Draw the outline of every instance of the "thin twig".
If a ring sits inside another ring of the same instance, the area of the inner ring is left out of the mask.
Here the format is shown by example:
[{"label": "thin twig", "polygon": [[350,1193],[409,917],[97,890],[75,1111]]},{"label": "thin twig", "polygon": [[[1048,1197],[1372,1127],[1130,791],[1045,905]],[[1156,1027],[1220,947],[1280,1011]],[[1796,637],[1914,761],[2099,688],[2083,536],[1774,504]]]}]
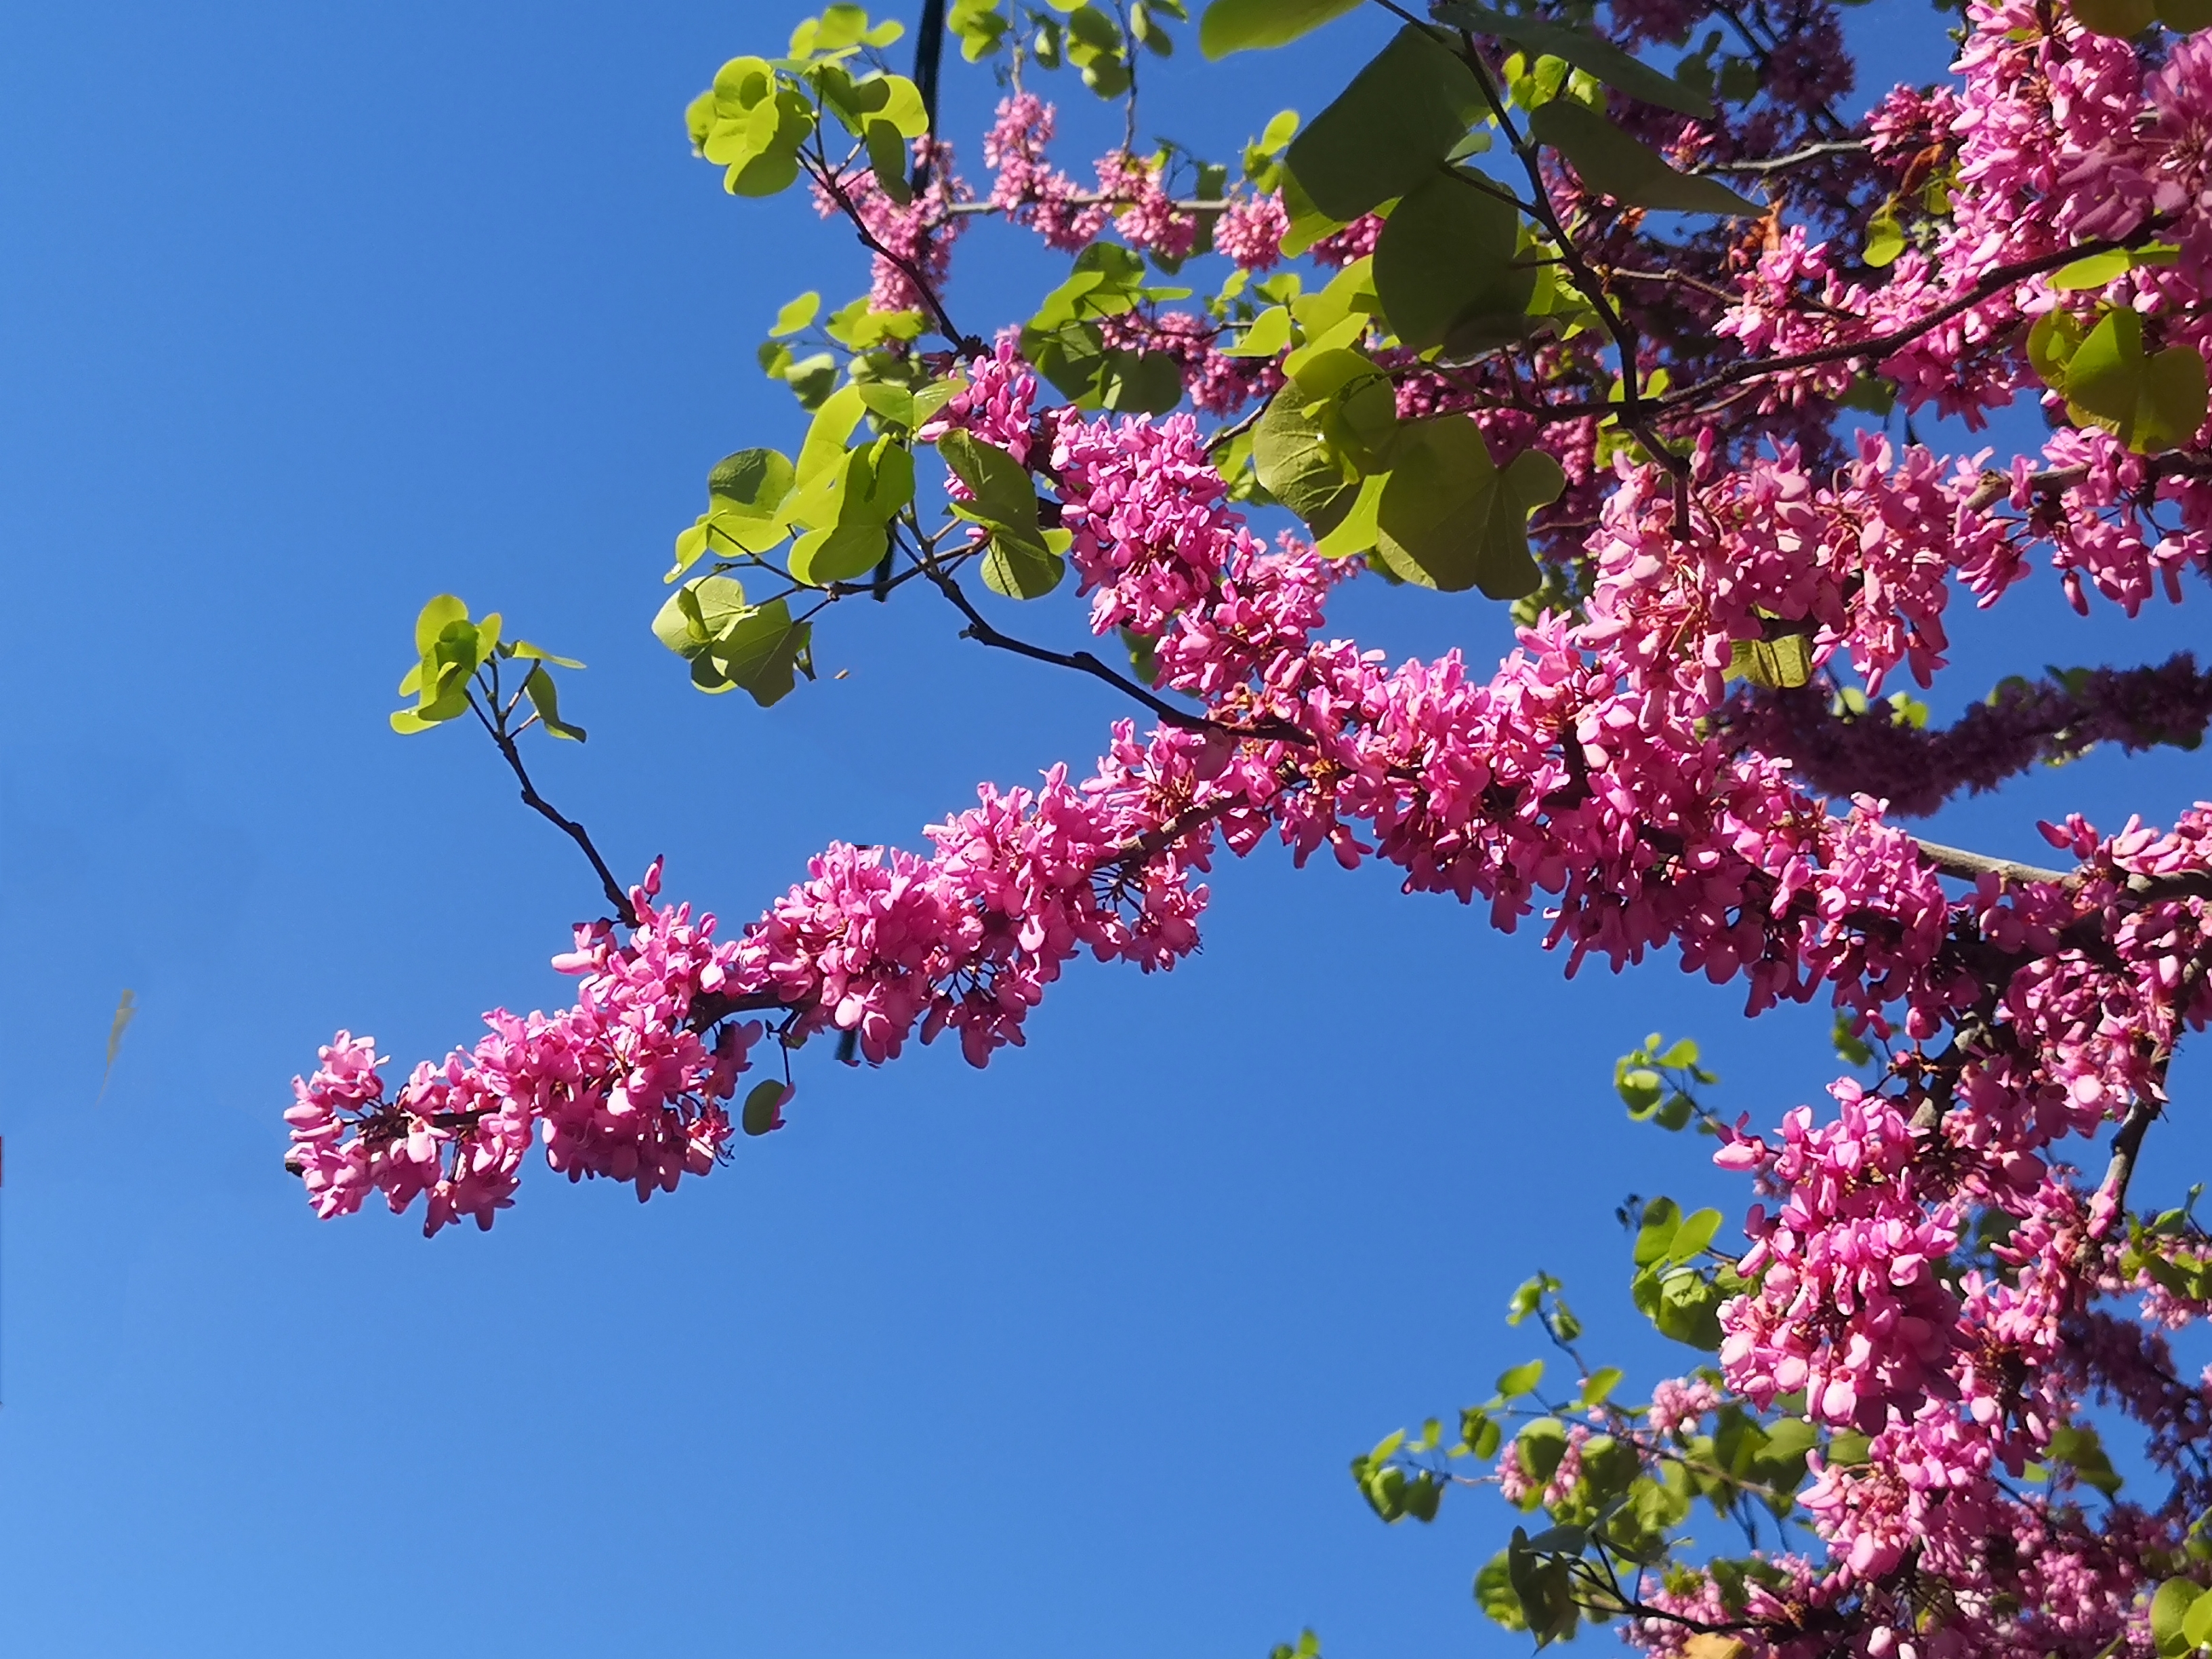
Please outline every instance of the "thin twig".
[{"label": "thin twig", "polygon": [[470,706],[485,728],[520,785],[521,802],[568,835],[581,850],[597,874],[617,918],[625,927],[635,929],[640,921],[629,897],[599,852],[586,830],[578,823],[564,816],[538,793],[526,769],[513,735],[504,731],[502,724],[487,716],[472,691],[469,695]]},{"label": "thin twig", "polygon": [[931,580],[969,621],[963,635],[989,647],[1004,650],[1034,660],[1079,672],[1124,692],[1169,725],[1185,731],[1221,733],[1240,738],[1309,745],[1313,739],[1293,725],[1270,715],[1249,726],[1235,725],[1192,713],[1169,702],[1134,679],[1116,672],[1086,650],[1066,653],[1017,639],[995,628],[968,597],[955,580],[931,561],[924,568]]},{"label": "thin twig", "polygon": [[1818,141],[1778,157],[1699,163],[1687,170],[1698,173],[1726,173],[1765,174],[1785,170],[1823,157],[1842,155],[1865,155],[1870,149],[1866,140]]}]

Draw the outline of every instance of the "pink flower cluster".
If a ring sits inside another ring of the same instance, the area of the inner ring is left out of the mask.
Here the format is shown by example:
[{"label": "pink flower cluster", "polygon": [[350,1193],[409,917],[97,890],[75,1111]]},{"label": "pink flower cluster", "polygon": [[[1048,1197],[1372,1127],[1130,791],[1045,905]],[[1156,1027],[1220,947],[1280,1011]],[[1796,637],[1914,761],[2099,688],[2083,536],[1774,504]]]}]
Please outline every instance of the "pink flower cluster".
[{"label": "pink flower cluster", "polygon": [[340,1032],[308,1079],[295,1079],[289,1162],[320,1217],[354,1212],[373,1191],[382,1193],[394,1213],[427,1196],[426,1233],[466,1217],[488,1229],[496,1212],[509,1206],[532,1139],[542,1140],[549,1164],[575,1180],[602,1176],[634,1184],[641,1200],[714,1167],[732,1130],[725,1103],[762,1029],[757,1024],[725,1024],[711,1046],[691,1018],[698,1004],[727,988],[736,947],[714,942],[713,917],[691,918],[688,905],[657,909],[658,864],[630,896],[639,924],[619,945],[609,923],[578,927],[574,951],[553,960],[556,968],[580,979],[575,1005],[553,1016],[489,1013],[489,1033],[472,1050],[418,1066],[388,1102],[373,1040]]},{"label": "pink flower cluster", "polygon": [[912,143],[915,167],[928,169],[928,182],[903,205],[894,202],[871,172],[856,172],[840,178],[833,189],[817,181],[812,190],[817,211],[826,219],[845,212],[841,196],[880,250],[872,255],[871,308],[882,313],[926,309],[926,299],[916,276],[940,293],[950,270],[952,245],[968,222],[950,211],[953,204],[971,200],[971,193],[953,172],[951,145],[926,137]]}]

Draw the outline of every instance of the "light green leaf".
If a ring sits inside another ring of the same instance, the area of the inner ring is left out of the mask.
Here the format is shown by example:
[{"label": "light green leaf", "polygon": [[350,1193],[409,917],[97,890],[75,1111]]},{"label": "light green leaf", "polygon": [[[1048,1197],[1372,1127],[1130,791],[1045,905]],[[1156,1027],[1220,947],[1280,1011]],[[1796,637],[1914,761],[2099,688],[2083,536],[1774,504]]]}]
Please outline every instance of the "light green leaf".
[{"label": "light green leaf", "polygon": [[1201,19],[1200,38],[1201,52],[1210,60],[1218,60],[1237,52],[1280,46],[1357,9],[1361,0],[1211,0]]},{"label": "light green leaf", "polygon": [[1661,1261],[1666,1256],[1681,1218],[1679,1206],[1670,1199],[1661,1197],[1653,1200],[1644,1207],[1640,1228],[1634,1245],[1633,1258],[1635,1265],[1642,1268]]},{"label": "light green leaf", "polygon": [[1285,159],[1289,170],[1316,209],[1340,222],[1348,222],[1423,183],[1484,111],[1480,90],[1466,63],[1428,28],[1410,23],[1290,145]]},{"label": "light green leaf", "polygon": [[2208,379],[2203,358],[2186,346],[2172,346],[2147,359],[2142,343],[2142,319],[2130,309],[2110,310],[2081,343],[2067,364],[2064,377],[2069,414],[2078,423],[2101,426],[2136,453],[2155,453],[2186,443],[2203,424],[2208,410]]},{"label": "light green leaf", "polygon": [[1353,505],[1358,482],[1326,439],[1318,423],[1304,413],[1304,400],[1294,386],[1277,393],[1253,429],[1253,458],[1257,479],[1267,493],[1304,521],[1316,535],[1334,529]]},{"label": "light green leaf", "polygon": [[908,151],[906,141],[889,120],[877,119],[867,123],[865,142],[870,166],[878,183],[892,203],[903,206],[913,200],[913,192],[907,178]]},{"label": "light green leaf", "polygon": [[1710,1244],[1724,1219],[1720,1211],[1708,1208],[1692,1213],[1680,1220],[1668,1244],[1666,1259],[1684,1264],[1691,1261]]},{"label": "light green leaf", "polygon": [[789,301],[781,307],[770,331],[771,337],[780,337],[799,332],[811,324],[818,313],[821,307],[821,297],[818,292],[810,291]]},{"label": "light green leaf", "polygon": [[771,706],[793,690],[797,672],[813,677],[808,653],[811,623],[791,620],[787,602],[780,599],[732,621],[709,644],[702,655],[723,680],[745,690],[762,708]]},{"label": "light green leaf", "polygon": [[445,628],[455,622],[467,622],[469,615],[466,605],[456,596],[442,594],[434,597],[421,609],[415,627],[414,638],[417,656],[428,657]]},{"label": "light green leaf", "polygon": [[1662,210],[1757,216],[1765,210],[1710,176],[1679,173],[1656,152],[1612,124],[1605,116],[1569,99],[1560,97],[1541,105],[1528,115],[1529,131],[1540,142],[1562,151],[1589,187],[1626,204]]},{"label": "light green leaf", "polygon": [[1723,677],[1742,678],[1748,684],[1762,689],[1792,689],[1808,684],[1812,670],[1810,640],[1801,633],[1784,633],[1774,637],[1731,642],[1731,661]]},{"label": "light green leaf", "polygon": [[1607,40],[1577,27],[1531,16],[1511,15],[1471,4],[1449,3],[1436,9],[1437,21],[1510,41],[1532,52],[1561,58],[1600,81],[1639,100],[1700,119],[1711,119],[1714,113],[1711,100],[1674,78],[1644,64]]},{"label": "light green leaf", "polygon": [[842,459],[852,435],[866,411],[866,403],[856,386],[848,385],[833,394],[814,415],[794,469],[795,483],[804,486]]},{"label": "light green leaf", "polygon": [[805,532],[794,540],[787,564],[793,580],[807,586],[823,586],[837,582],[857,580],[876,568],[889,548],[889,537],[881,521],[842,521]]},{"label": "light green leaf", "polygon": [[713,574],[684,585],[665,602],[651,624],[655,636],[669,649],[688,659],[697,656],[709,641],[738,618],[750,612],[741,583],[727,577]]},{"label": "light green leaf", "polygon": [[582,670],[586,665],[580,661],[562,657],[526,641],[519,640],[501,646],[501,653],[503,657],[514,658],[539,662],[572,670]]},{"label": "light green leaf", "polygon": [[1386,471],[1365,475],[1360,481],[1358,495],[1335,526],[1316,540],[1314,550],[1325,558],[1335,559],[1363,554],[1374,548],[1379,534],[1377,519],[1381,499],[1389,476]]},{"label": "light green leaf", "polygon": [[767,520],[775,513],[796,480],[793,464],[776,450],[753,448],[734,453],[716,464],[708,475],[710,513]]},{"label": "light green leaf", "polygon": [[1504,1372],[1498,1379],[1497,1392],[1509,1401],[1530,1394],[1540,1384],[1545,1370],[1545,1362],[1538,1358]]},{"label": "light green leaf", "polygon": [[2191,1649],[2200,1649],[2212,1644],[2212,1595],[2200,1595],[2188,1607],[2183,1621],[2183,1638]]},{"label": "light green leaf", "polygon": [[2192,1646],[2185,1633],[2188,1617],[2204,1594],[2198,1586],[2188,1580],[2175,1578],[2160,1583],[2152,1600],[2149,1623],[2156,1650],[2162,1659],[2179,1659],[2191,1651]]},{"label": "light green leaf", "polygon": [[1281,353],[1291,343],[1291,317],[1288,307],[1279,305],[1268,307],[1259,314],[1235,345],[1224,351],[1224,356],[1240,357],[1272,358]]},{"label": "light green leaf", "polygon": [[2102,289],[2130,270],[2134,262],[2126,249],[2115,249],[2077,259],[2054,272],[2050,280],[2053,290],[2069,292]]},{"label": "light green leaf", "polygon": [[1464,416],[1432,418],[1409,427],[1393,456],[1393,471],[1377,511],[1381,550],[1394,569],[1409,566],[1425,582],[1448,592],[1477,587],[1492,599],[1511,599],[1534,590],[1541,580],[1527,546],[1527,514],[1555,496],[1564,475],[1540,452],[1528,452],[1502,473],[1494,466],[1479,428]]},{"label": "light green leaf", "polygon": [[552,678],[541,663],[533,665],[525,680],[524,689],[541,724],[556,738],[581,742],[587,737],[585,729],[562,721],[559,714],[556,688]]},{"label": "light green leaf", "polygon": [[1579,1395],[1580,1402],[1585,1406],[1594,1406],[1604,1403],[1625,1377],[1625,1372],[1616,1367],[1604,1367],[1589,1374],[1584,1380]]}]

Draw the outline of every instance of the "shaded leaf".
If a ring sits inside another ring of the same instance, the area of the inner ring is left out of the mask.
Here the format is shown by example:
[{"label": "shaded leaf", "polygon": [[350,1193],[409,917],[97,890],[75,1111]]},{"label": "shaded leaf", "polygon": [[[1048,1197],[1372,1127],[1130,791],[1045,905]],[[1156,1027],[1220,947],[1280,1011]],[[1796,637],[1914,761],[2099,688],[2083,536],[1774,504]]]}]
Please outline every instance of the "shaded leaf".
[{"label": "shaded leaf", "polygon": [[1528,116],[1529,131],[1537,140],[1563,152],[1589,187],[1626,204],[1663,210],[1757,216],[1765,210],[1712,177],[1678,173],[1656,151],[1620,129],[1601,114],[1564,97],[1541,105]]}]

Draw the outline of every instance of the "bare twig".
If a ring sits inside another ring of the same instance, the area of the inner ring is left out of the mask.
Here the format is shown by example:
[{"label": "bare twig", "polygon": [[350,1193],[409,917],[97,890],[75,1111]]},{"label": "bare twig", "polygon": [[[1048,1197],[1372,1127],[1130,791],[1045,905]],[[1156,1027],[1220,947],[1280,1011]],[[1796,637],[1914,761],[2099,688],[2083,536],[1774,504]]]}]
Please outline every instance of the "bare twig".
[{"label": "bare twig", "polygon": [[617,920],[626,927],[635,929],[640,921],[629,897],[595,847],[586,830],[578,823],[562,815],[538,792],[521,757],[514,737],[505,730],[503,722],[488,716],[471,691],[468,702],[519,781],[522,803],[568,835],[586,857],[600,881]]}]

